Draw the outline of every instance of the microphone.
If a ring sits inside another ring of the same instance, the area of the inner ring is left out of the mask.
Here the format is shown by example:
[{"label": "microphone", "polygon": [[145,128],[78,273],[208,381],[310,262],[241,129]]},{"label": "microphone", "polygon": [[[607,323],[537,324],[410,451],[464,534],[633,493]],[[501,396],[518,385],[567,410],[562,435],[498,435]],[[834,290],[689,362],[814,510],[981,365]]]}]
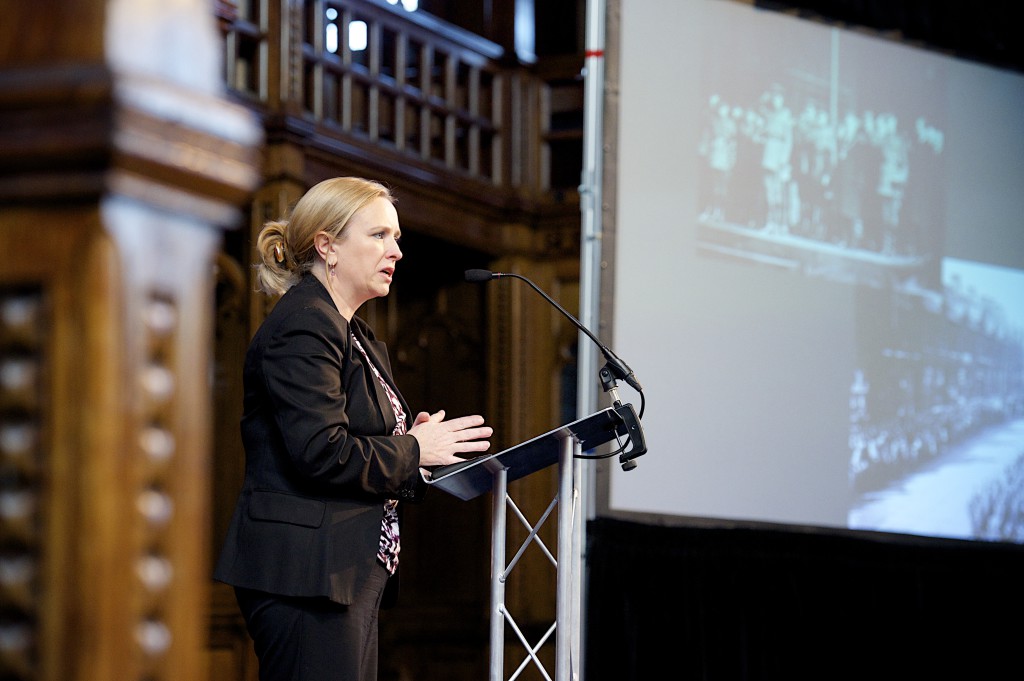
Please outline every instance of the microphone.
[{"label": "microphone", "polygon": [[[643,415],[643,393],[642,388],[633,371],[613,352],[576,318],[527,278],[517,274],[496,272],[480,269],[465,270],[465,279],[469,282],[483,282],[502,277],[513,277],[525,282],[568,319],[595,343],[606,359],[606,363],[599,373],[605,391],[612,396],[615,411],[622,423],[616,427],[616,432],[623,427],[628,437],[627,441],[632,445],[629,451],[624,451],[625,445],[608,455],[590,456],[583,456],[579,458],[602,458],[619,454],[620,465],[625,472],[637,468],[636,459],[646,453],[647,449],[643,433],[638,421]],[[623,405],[617,396],[616,379],[623,380],[640,394],[641,408],[639,418],[630,404]]]},{"label": "microphone", "polygon": [[465,278],[467,282],[483,282],[504,277],[512,277],[524,281],[567,318],[582,332],[590,338],[599,348],[607,363],[605,368],[602,372],[602,379],[607,390],[614,385],[614,381],[604,374],[607,369],[615,378],[624,381],[642,395],[643,390],[633,371],[612,351],[578,320],[526,277],[513,273],[494,272],[482,269],[470,269],[465,271]]},{"label": "microphone", "polygon": [[490,280],[501,276],[500,273],[494,273],[488,270],[480,269],[470,269],[465,271],[465,278],[467,282],[481,282]]}]

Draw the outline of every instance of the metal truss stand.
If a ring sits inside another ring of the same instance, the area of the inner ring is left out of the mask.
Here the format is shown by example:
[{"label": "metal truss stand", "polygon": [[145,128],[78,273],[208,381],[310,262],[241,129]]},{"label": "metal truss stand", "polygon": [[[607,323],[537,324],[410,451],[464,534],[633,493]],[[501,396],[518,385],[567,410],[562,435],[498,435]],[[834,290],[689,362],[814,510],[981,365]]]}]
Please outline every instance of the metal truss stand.
[{"label": "metal truss stand", "polygon": [[[578,455],[620,436],[628,437],[636,431],[635,419],[623,419],[624,407],[605,409],[498,453],[434,470],[427,482],[465,500],[488,491],[493,492],[490,634],[490,681],[505,681],[504,659],[506,629],[513,631],[525,650],[524,659],[507,680],[514,681],[532,662],[547,681],[577,681],[581,666],[582,534],[580,487],[581,464]],[[556,568],[556,620],[537,641],[528,641],[505,604],[505,583],[527,548],[535,542]],[[540,519],[532,525],[518,509],[508,493],[508,483],[557,463],[559,475],[558,492]],[[507,555],[507,521],[509,508],[530,533],[509,561]],[[557,554],[553,556],[538,535],[540,529],[557,508]],[[553,677],[537,653],[553,636],[555,641],[555,660]]]}]

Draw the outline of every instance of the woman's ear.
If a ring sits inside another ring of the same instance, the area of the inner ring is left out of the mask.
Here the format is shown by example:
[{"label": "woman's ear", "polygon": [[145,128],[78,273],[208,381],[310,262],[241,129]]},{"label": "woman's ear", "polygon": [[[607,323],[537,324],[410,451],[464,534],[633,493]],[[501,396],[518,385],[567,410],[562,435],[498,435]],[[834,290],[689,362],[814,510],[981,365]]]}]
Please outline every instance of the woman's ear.
[{"label": "woman's ear", "polygon": [[314,238],[314,245],[319,255],[326,261],[327,256],[330,251],[333,241],[330,235],[325,232],[318,232]]}]

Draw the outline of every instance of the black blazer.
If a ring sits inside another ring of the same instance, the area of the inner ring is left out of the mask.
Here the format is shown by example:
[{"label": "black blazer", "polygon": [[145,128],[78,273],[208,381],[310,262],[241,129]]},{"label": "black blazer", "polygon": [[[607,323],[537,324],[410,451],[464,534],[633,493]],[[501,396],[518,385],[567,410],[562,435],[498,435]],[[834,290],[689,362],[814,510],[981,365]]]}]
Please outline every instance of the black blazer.
[{"label": "black blazer", "polygon": [[[427,488],[418,472],[419,446],[413,435],[391,436],[397,418],[383,387],[351,340],[352,332],[400,399],[410,426],[413,415],[392,380],[386,348],[357,316],[350,323],[340,314],[324,286],[309,273],[282,296],[252,339],[244,364],[244,408],[241,429],[246,456],[244,483],[214,574],[215,579],[236,586],[285,596],[324,597],[347,605],[375,565],[385,498],[419,501]],[[386,602],[396,597],[397,579],[390,579]]]}]

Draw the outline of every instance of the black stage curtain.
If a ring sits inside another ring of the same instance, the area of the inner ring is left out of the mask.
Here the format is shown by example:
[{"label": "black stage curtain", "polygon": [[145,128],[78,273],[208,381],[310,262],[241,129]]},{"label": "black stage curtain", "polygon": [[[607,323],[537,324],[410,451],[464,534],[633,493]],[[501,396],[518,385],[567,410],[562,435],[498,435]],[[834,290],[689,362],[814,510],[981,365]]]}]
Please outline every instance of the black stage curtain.
[{"label": "black stage curtain", "polygon": [[666,679],[1021,679],[1024,636],[1024,546],[813,530],[737,527],[674,527],[598,518],[587,527],[587,586],[584,639],[586,681],[646,681]]},{"label": "black stage curtain", "polygon": [[995,67],[1024,71],[1024,42],[1019,37],[1019,3],[997,0],[755,0],[754,5],[764,9],[791,12],[810,18],[817,18],[853,27],[861,26],[884,32],[898,31],[903,38],[933,49],[951,53],[961,58],[988,63]]}]

